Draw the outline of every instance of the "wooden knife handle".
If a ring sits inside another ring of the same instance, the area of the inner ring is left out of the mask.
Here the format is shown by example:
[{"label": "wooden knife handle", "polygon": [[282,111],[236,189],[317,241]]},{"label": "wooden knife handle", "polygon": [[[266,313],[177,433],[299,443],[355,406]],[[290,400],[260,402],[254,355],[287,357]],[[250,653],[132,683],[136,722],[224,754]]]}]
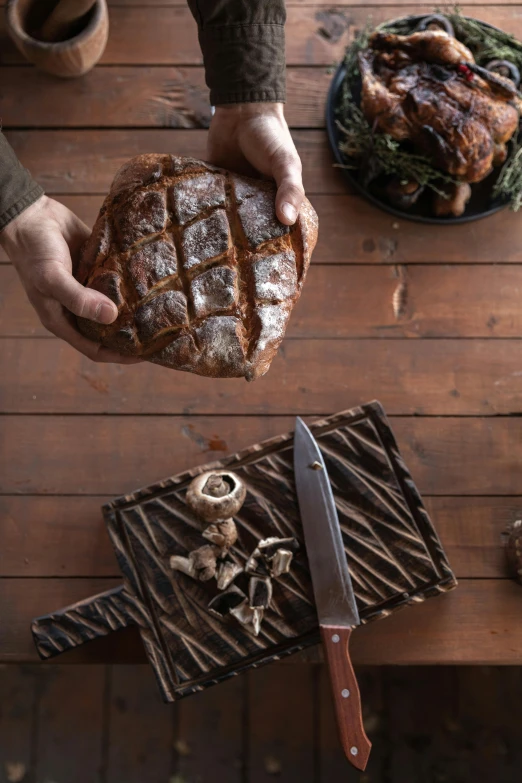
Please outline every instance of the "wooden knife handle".
[{"label": "wooden knife handle", "polygon": [[322,639],[327,658],[341,742],[346,756],[353,766],[362,771],[366,768],[371,748],[371,744],[366,735],[363,725],[360,693],[350,657],[349,648],[349,642],[352,629],[344,627],[330,626],[321,626]]}]

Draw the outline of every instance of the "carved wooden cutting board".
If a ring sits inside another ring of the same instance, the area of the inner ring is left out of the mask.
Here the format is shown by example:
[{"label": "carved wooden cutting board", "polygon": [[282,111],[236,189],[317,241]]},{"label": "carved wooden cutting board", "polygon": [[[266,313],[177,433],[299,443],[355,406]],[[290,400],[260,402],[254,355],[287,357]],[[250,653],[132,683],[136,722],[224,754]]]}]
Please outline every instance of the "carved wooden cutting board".
[{"label": "carved wooden cutting board", "polygon": [[[182,473],[105,505],[102,509],[124,578],[123,586],[34,621],[32,629],[39,654],[43,659],[132,623],[137,624],[164,698],[169,701],[207,687],[243,670],[295,652],[319,641],[318,625],[293,479],[293,432],[253,446],[223,460]],[[317,421],[310,426],[323,454],[333,488],[349,566],[362,622],[383,617],[400,608],[453,588],[457,584],[436,533],[401,456],[382,407],[376,402]],[[231,617],[221,620],[207,610],[216,585],[199,582],[169,568],[170,555],[183,555],[205,543],[200,534],[204,526],[184,503],[187,488],[195,474],[217,467],[226,467],[240,475],[247,487],[247,499],[235,519],[240,535],[233,554],[245,562],[261,539],[272,536],[297,538],[301,545],[289,573],[275,579],[272,606],[266,612],[258,638]]]}]

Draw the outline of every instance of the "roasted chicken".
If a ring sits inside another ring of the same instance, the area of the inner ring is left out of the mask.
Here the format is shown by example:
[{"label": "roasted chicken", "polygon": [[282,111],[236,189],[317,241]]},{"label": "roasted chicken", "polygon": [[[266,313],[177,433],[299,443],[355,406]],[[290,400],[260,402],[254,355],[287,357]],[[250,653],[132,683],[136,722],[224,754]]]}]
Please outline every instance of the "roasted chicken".
[{"label": "roasted chicken", "polygon": [[517,131],[522,111],[522,101],[513,82],[507,77],[488,71],[476,65],[472,53],[458,40],[442,30],[428,30],[404,36],[378,31],[371,38],[368,47],[358,54],[362,81],[361,109],[374,129],[387,133],[399,141],[410,141],[416,151],[429,157],[435,166],[462,183],[475,183],[484,179],[495,165],[503,163],[507,155],[506,144]]}]

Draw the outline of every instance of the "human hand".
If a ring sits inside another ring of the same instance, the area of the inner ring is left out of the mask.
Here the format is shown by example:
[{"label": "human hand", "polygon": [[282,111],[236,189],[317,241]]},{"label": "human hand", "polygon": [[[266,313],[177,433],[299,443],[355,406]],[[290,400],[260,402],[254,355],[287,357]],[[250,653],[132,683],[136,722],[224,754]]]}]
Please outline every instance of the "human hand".
[{"label": "human hand", "polygon": [[105,324],[113,323],[118,313],[116,305],[101,293],[83,286],[72,276],[72,259],[78,254],[83,243],[90,235],[89,229],[74,213],[55,200],[42,196],[7,225],[0,235],[0,242],[17,271],[30,302],[36,311],[44,327],[67,342],[93,361],[102,362],[136,363],[137,359],[123,356],[86,338],[78,331],[72,314]]},{"label": "human hand", "polygon": [[207,155],[209,162],[247,176],[263,175],[274,179],[277,185],[276,212],[279,220],[286,225],[292,225],[296,221],[304,196],[302,180],[302,165],[288,128],[281,103],[243,103],[217,106],[210,125],[207,148]]}]

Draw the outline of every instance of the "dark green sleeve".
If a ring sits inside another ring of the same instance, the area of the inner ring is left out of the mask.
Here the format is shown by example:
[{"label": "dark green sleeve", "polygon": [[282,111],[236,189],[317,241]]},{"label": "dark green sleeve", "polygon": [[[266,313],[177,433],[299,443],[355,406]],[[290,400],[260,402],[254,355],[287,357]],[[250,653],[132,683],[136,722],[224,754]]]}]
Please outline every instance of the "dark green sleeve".
[{"label": "dark green sleeve", "polygon": [[2,133],[0,133],[0,232],[12,220],[35,201],[43,194],[43,190],[32,178],[29,172],[21,164]]},{"label": "dark green sleeve", "polygon": [[187,0],[198,25],[200,46],[203,54],[207,84],[210,90],[210,98],[212,105],[249,102],[285,102],[285,39],[284,28],[286,17],[284,0]]}]

